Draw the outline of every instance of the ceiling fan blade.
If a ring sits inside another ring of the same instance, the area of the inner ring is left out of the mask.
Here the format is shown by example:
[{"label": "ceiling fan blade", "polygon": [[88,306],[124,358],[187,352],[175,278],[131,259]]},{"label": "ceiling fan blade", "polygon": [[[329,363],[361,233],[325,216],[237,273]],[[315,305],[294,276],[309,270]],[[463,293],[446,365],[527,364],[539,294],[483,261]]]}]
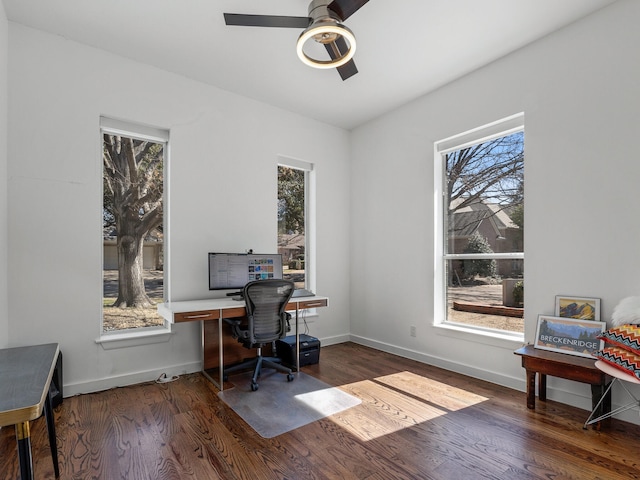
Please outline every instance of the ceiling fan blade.
[{"label": "ceiling fan blade", "polygon": [[358,73],[358,70],[352,58],[350,61],[345,64],[341,66],[336,68],[341,77],[343,81]]},{"label": "ceiling fan blade", "polygon": [[226,25],[243,26],[269,27],[292,28],[307,28],[312,20],[308,17],[280,16],[270,15],[235,14],[231,13],[224,13],[224,16]]},{"label": "ceiling fan blade", "polygon": [[369,1],[367,0],[333,0],[328,6],[328,8],[338,15],[341,20],[343,21],[347,19]]},{"label": "ceiling fan blade", "polygon": [[[325,45],[325,47],[332,59],[335,59],[347,52],[348,50],[344,37],[338,36],[336,41]],[[358,70],[352,58],[348,62],[341,66],[336,68],[343,81],[358,73]]]}]

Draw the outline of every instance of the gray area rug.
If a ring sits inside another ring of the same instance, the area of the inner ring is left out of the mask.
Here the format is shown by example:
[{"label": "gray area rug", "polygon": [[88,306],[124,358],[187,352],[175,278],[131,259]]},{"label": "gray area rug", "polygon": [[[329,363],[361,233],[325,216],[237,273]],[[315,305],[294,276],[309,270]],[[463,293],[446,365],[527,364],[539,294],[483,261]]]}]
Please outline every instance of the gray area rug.
[{"label": "gray area rug", "polygon": [[250,387],[251,373],[244,373],[232,376],[228,379],[236,386],[218,393],[219,397],[253,428],[262,438],[271,438],[360,404],[361,400],[302,372],[298,373],[292,382],[288,382],[285,375],[271,370],[263,372],[258,381],[259,389],[253,393]]}]

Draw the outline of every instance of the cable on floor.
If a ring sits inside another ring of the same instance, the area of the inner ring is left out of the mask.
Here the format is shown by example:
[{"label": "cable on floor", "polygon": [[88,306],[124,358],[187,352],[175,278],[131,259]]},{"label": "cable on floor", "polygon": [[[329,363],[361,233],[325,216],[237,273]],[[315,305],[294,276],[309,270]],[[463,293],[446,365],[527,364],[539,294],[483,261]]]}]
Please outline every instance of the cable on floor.
[{"label": "cable on floor", "polygon": [[163,373],[156,379],[156,383],[167,383],[172,382],[179,379],[179,375],[174,375],[171,377],[169,377],[165,374],[167,373]]}]

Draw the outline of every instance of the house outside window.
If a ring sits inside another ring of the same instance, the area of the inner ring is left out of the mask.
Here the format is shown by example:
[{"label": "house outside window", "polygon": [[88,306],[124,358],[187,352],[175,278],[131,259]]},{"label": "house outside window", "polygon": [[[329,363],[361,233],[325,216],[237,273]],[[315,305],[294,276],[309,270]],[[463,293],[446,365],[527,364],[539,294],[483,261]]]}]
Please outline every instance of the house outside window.
[{"label": "house outside window", "polygon": [[164,265],[166,238],[164,213],[165,179],[169,135],[168,131],[133,124],[102,117],[101,122],[103,177],[103,206],[102,210],[103,232],[103,291],[101,335],[144,331],[165,328],[165,321],[157,312],[157,306],[165,297]]},{"label": "house outside window", "polygon": [[282,254],[285,279],[294,281],[296,288],[305,288],[312,291],[315,287],[313,271],[314,254],[313,187],[313,165],[303,161],[281,157],[277,169],[278,187],[277,224],[277,237],[278,253]]},{"label": "house outside window", "polygon": [[524,116],[520,114],[436,143],[435,150],[436,189],[439,193],[436,247],[437,267],[436,298],[443,300],[436,302],[435,323],[462,327],[487,333],[496,333],[522,337],[524,331]]}]

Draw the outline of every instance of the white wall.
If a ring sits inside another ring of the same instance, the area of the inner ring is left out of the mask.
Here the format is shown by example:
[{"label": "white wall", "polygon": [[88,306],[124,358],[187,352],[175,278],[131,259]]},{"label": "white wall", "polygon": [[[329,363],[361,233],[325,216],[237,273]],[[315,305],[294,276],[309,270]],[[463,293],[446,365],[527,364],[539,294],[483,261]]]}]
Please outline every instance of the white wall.
[{"label": "white wall", "polygon": [[0,2],[0,348],[6,347],[10,341],[8,335],[9,329],[7,295],[7,245],[8,241],[7,233],[7,114],[8,76],[7,72],[8,64],[8,24],[2,2]]},{"label": "white wall", "polygon": [[[275,168],[277,154],[317,163],[318,291],[331,297],[310,331],[326,344],[348,338],[366,344],[524,390],[524,375],[513,343],[445,333],[433,327],[433,142],[518,112],[526,112],[526,339],[531,342],[538,313],[552,313],[556,293],[602,297],[603,318],[608,318],[619,299],[638,292],[640,222],[635,219],[640,171],[635,141],[640,123],[640,56],[640,35],[633,19],[640,18],[640,2],[621,0],[604,10],[349,133],[199,83],[25,27],[9,24],[9,58],[8,155],[0,148],[0,183],[8,182],[8,222],[3,220],[3,201],[0,196],[0,239],[8,234],[9,268],[2,268],[7,249],[0,240],[0,283],[11,277],[10,286],[1,289],[0,306],[0,346],[5,331],[11,346],[58,341],[65,355],[65,395],[155,377],[157,373],[197,369],[200,348],[196,326],[180,325],[167,343],[105,351],[93,341],[98,337],[101,293],[100,148],[97,119],[101,114],[171,129],[170,200],[169,204],[171,296],[175,300],[207,297],[205,253],[210,250],[275,250],[275,201]],[[550,397],[588,408],[591,396],[587,386],[550,378]],[[0,80],[7,78],[7,26],[0,16]],[[5,133],[6,91],[0,90],[0,141]],[[418,337],[410,338],[408,325],[417,325]]]},{"label": "white wall", "polygon": [[[353,131],[352,182],[352,276],[351,333],[356,341],[523,390],[525,374],[513,352],[519,343],[482,341],[473,336],[447,334],[434,326],[434,246],[433,149],[434,142],[519,112],[525,112],[526,191],[525,268],[526,341],[533,341],[538,313],[553,314],[555,294],[601,297],[603,318],[608,319],[620,298],[640,293],[640,222],[638,218],[640,166],[637,141],[640,128],[640,29],[636,28],[640,12],[640,1],[620,1],[605,9]],[[585,385],[550,378],[550,397],[590,409],[590,388]],[[417,325],[418,338],[410,338],[409,325]],[[623,399],[614,391],[614,403]]]},{"label": "white wall", "polygon": [[330,306],[322,311],[310,332],[328,343],[348,337],[348,253],[346,235],[348,229],[349,139],[347,132],[153,68],[51,35],[10,23],[9,102],[9,277],[9,340],[13,345],[59,342],[64,355],[65,395],[154,378],[161,372],[178,373],[200,369],[200,343],[197,325],[177,325],[170,342],[108,351],[94,342],[99,334],[102,292],[101,163],[100,114],[170,129],[170,199],[168,203],[170,296],[172,300],[207,298],[207,251],[243,251],[250,248],[260,252],[276,251],[276,165],[279,154],[316,164],[317,180],[318,275],[317,290],[330,297]]}]

